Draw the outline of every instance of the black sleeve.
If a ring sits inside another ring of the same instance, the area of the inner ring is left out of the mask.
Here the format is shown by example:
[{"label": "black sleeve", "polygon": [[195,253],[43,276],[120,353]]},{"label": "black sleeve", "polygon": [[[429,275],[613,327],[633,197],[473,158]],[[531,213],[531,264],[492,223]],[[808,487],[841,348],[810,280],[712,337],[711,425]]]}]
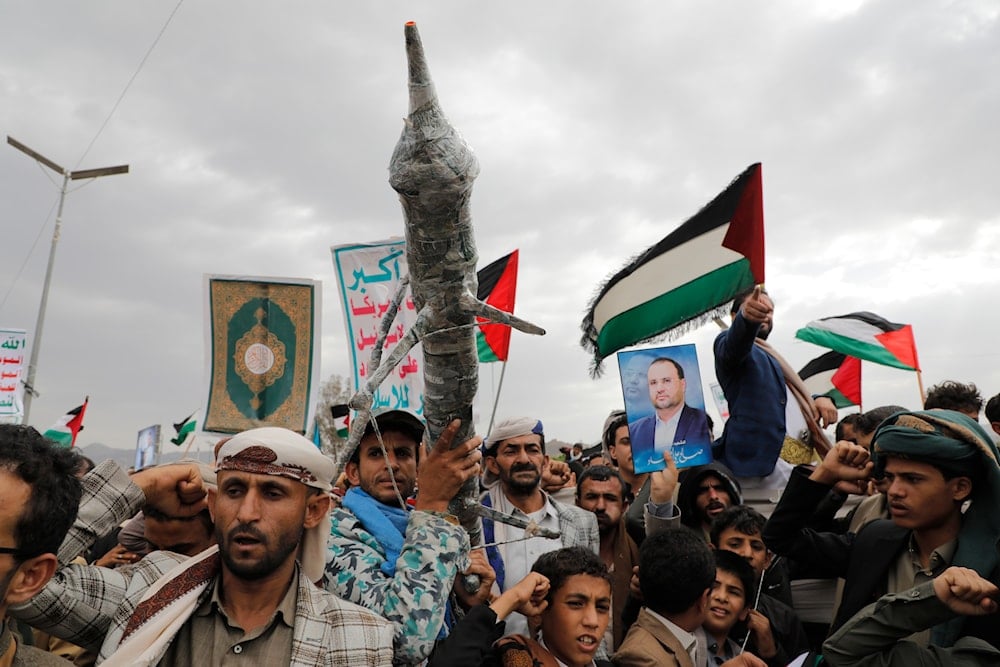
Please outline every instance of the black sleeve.
[{"label": "black sleeve", "polygon": [[843,535],[827,532],[817,532],[807,526],[817,506],[831,488],[808,479],[810,472],[800,467],[794,470],[778,504],[765,525],[762,536],[768,548],[778,555],[794,560],[802,570],[800,575],[805,577],[828,578],[843,577],[847,572],[854,535],[849,533]]},{"label": "black sleeve", "polygon": [[841,518],[837,518],[836,514],[840,511],[847,499],[846,495],[832,488],[817,505],[809,521],[809,527],[816,531],[841,533],[846,531],[848,524]]},{"label": "black sleeve", "polygon": [[478,605],[471,608],[466,614],[451,630],[448,637],[438,642],[427,663],[427,667],[476,667],[487,662],[487,658],[492,651],[492,644],[503,636],[505,625],[504,621],[497,623],[495,613],[488,605]]}]

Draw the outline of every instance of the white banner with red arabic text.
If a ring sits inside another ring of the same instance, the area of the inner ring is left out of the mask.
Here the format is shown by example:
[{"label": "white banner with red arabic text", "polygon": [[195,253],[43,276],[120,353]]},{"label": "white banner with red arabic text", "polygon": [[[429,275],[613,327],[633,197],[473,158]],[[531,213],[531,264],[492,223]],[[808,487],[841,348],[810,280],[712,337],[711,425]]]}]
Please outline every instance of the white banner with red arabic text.
[{"label": "white banner with red arabic text", "polygon": [[27,338],[25,330],[0,328],[0,423],[22,423],[24,411],[23,403],[24,387],[23,379],[27,371]]},{"label": "white banner with red arabic text", "polygon": [[[402,280],[408,273],[405,251],[405,239],[394,238],[383,241],[350,244],[332,247],[333,261],[340,289],[355,390],[367,381],[371,373],[370,362],[372,350],[376,344],[382,320],[386,314]],[[378,412],[393,409],[407,410],[422,418],[424,405],[423,360],[421,347],[417,344],[374,393],[373,411]],[[383,361],[416,320],[416,311],[408,286],[406,293],[384,343],[382,355]]]}]

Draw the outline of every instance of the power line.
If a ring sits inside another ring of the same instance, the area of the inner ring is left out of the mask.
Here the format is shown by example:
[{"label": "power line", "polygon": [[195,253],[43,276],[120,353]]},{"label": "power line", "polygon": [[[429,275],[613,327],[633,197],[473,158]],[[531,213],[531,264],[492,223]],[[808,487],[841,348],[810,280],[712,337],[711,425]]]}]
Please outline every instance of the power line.
[{"label": "power line", "polygon": [[47,226],[49,220],[59,201],[57,196],[44,219],[43,223],[39,228],[38,233],[34,241],[12,281],[0,304],[0,311],[1,313],[11,293],[21,277],[26,266],[34,252],[41,237]]},{"label": "power line", "polygon": [[[131,86],[141,72],[152,53],[185,0],[179,0],[140,61],[135,71],[129,79],[108,114],[76,163],[77,168],[80,165],[110,122]],[[57,198],[39,226],[38,233],[2,300],[0,300],[0,310],[1,312],[22,275],[24,270],[33,254],[42,235],[45,230],[58,203]],[[53,184],[57,185],[43,167],[39,164],[42,171]]]},{"label": "power line", "polygon": [[185,0],[179,0],[150,46],[141,60],[136,70],[129,79],[124,88],[95,135],[77,162],[76,167],[82,162],[103,132],[120,105],[132,84],[142,70],[153,51],[164,34],[167,28]]}]

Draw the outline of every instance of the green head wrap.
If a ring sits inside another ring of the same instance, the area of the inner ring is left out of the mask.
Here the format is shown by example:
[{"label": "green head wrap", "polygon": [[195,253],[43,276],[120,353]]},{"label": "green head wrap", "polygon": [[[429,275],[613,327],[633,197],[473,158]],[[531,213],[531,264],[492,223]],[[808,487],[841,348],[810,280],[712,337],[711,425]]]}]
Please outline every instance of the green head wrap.
[{"label": "green head wrap", "polygon": [[973,477],[987,469],[997,469],[1000,456],[995,445],[979,424],[966,415],[955,411],[936,409],[927,411],[895,413],[879,425],[874,434],[872,444],[872,459],[875,465],[876,476],[881,476],[888,456],[896,456],[932,464],[939,467],[950,476],[962,475]]},{"label": "green head wrap", "polygon": [[[955,411],[935,409],[933,410],[896,413],[881,423],[874,433],[872,444],[872,457],[876,476],[884,471],[887,458],[898,457],[931,464],[942,470],[947,477],[966,476],[973,480],[972,501],[963,518],[958,538],[958,545],[952,564],[973,569],[988,579],[998,563],[997,545],[1000,534],[1000,458],[996,445],[979,424],[968,416]],[[960,634],[962,618],[934,627],[932,642],[941,646],[951,646]]]}]

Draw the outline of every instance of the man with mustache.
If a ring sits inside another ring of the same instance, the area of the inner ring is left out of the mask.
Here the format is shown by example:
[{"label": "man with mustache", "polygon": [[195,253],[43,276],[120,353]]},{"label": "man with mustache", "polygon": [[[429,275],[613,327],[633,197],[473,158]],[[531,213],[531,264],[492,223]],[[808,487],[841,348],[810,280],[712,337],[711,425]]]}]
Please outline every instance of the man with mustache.
[{"label": "man with mustache", "polygon": [[[486,548],[489,560],[496,574],[496,584],[501,592],[520,581],[527,575],[538,556],[563,547],[583,546],[599,554],[599,535],[597,522],[593,514],[577,507],[560,503],[541,489],[542,474],[548,459],[544,452],[544,433],[541,421],[531,417],[514,417],[497,423],[486,439],[485,465],[487,472],[498,480],[483,494],[482,503],[499,511],[531,521],[543,528],[560,532],[561,539],[553,539],[526,534],[524,529],[484,519],[484,542],[496,545]],[[515,613],[507,621],[507,632],[523,635],[527,630],[527,621],[523,615]]]},{"label": "man with mustache", "polygon": [[[425,426],[415,415],[400,409],[375,415],[378,432],[369,422],[360,443],[347,462],[344,472],[351,486],[343,498],[342,506],[333,510],[326,572],[328,588],[345,599],[360,604],[390,620],[396,627],[396,660],[401,663],[421,663],[430,653],[436,640],[447,635],[452,610],[448,602],[457,573],[470,569],[469,538],[454,516],[448,513],[448,505],[465,481],[479,473],[481,438],[474,437],[452,449],[451,444],[460,423],[457,419],[445,429],[436,445],[419,461]],[[488,571],[476,570],[483,578],[487,596],[492,578]],[[454,586],[456,594],[464,594],[463,586]]]},{"label": "man with mustache", "polygon": [[[1000,561],[996,547],[1000,534],[1000,470],[997,447],[979,424],[964,414],[949,409],[895,413],[880,424],[873,437],[871,451],[849,442],[839,442],[815,469],[796,468],[781,499],[765,527],[763,537],[768,547],[779,555],[796,559],[805,577],[845,578],[843,596],[831,629],[835,631],[857,612],[886,593],[900,593],[930,581],[950,566],[966,567],[994,582],[1000,581]],[[839,480],[865,480],[872,474],[885,478],[890,519],[872,521],[854,533],[838,534],[818,532],[806,527],[816,505]],[[912,637],[919,645],[952,646],[959,637],[972,636],[1000,645],[1000,619],[994,616],[955,618]]]},{"label": "man with mustache", "polygon": [[713,519],[728,507],[742,503],[741,490],[739,483],[731,471],[721,463],[714,462],[689,469],[683,478],[678,491],[677,506],[680,511],[680,520],[682,524],[691,528],[703,535],[708,542]]},{"label": "man with mustache", "polygon": [[[108,666],[217,664],[241,661],[250,664],[359,667],[363,665],[387,667],[393,663],[393,627],[386,619],[317,587],[325,563],[333,463],[305,437],[284,428],[265,427],[245,431],[227,440],[217,451],[217,490],[208,490],[207,505],[213,517],[217,545],[191,558],[171,552],[155,551],[135,564],[112,569],[86,565],[64,565],[43,591],[18,610],[19,617],[32,625],[98,652],[98,662]],[[170,516],[192,516],[205,507],[205,487],[195,465],[168,465],[144,470],[129,478],[113,461],[105,461],[83,478],[84,498],[75,524],[58,551],[63,564],[88,547],[89,543],[147,504]]]}]

